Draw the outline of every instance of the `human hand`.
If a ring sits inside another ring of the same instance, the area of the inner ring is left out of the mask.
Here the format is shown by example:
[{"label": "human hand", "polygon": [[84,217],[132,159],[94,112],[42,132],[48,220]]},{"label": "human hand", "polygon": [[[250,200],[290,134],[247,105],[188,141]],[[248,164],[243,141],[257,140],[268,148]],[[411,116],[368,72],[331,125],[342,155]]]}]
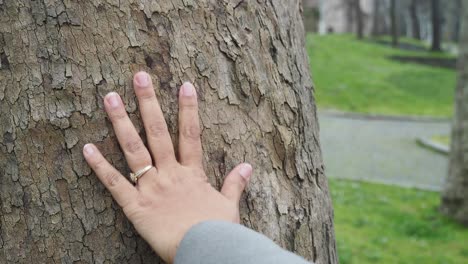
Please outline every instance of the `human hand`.
[{"label": "human hand", "polygon": [[93,144],[88,144],[83,147],[84,158],[121,207],[138,232],[165,261],[171,263],[174,259],[177,248],[184,235],[193,225],[208,220],[219,220],[239,223],[239,199],[252,173],[252,167],[248,164],[240,164],[229,173],[220,192],[216,190],[208,183],[202,164],[202,152],[196,92],[192,84],[186,83],[181,87],[179,95],[179,159],[177,160],[164,117],[156,97],[150,77],[147,73],[139,72],[134,77],[134,87],[139,103],[139,107],[146,132],[149,152],[141,139],[126,112],[121,98],[115,93],[109,93],[104,100],[104,105],[131,170],[135,172],[152,164],[152,156],[156,165],[139,178],[135,187],[111,165]]}]

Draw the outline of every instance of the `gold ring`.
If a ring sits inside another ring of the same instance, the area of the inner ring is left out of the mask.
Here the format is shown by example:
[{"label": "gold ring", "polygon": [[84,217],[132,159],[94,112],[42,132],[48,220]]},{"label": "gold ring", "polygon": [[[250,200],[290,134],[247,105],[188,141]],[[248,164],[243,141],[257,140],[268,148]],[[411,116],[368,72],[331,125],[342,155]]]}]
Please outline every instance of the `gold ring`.
[{"label": "gold ring", "polygon": [[143,168],[144,169],[138,170],[138,171],[134,173],[130,173],[130,179],[136,184],[139,178],[141,177],[153,167],[152,165],[149,165]]}]

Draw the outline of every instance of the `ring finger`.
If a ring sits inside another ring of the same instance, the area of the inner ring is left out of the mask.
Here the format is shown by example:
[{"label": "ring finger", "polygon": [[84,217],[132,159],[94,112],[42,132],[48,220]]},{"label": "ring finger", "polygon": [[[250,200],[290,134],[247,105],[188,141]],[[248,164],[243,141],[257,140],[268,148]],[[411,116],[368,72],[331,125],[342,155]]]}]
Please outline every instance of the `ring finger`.
[{"label": "ring finger", "polygon": [[112,123],[116,135],[131,170],[135,172],[149,165],[152,165],[152,159],[146,147],[142,141],[133,124],[129,118],[119,95],[112,91],[111,93],[107,94],[104,100],[105,109]]}]

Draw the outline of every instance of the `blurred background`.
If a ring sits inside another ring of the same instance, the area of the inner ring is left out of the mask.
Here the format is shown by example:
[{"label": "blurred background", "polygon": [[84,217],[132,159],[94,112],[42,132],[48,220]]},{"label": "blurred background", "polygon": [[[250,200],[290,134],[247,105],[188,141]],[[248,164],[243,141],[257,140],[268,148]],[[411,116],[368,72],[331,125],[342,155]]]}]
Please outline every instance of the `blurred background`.
[{"label": "blurred background", "polygon": [[441,213],[441,195],[449,171],[450,135],[453,114],[462,19],[464,8],[468,8],[468,1],[454,0],[304,0],[304,24],[307,31],[307,44],[319,113],[321,133],[321,142],[335,210],[335,220],[338,251],[340,263],[468,263],[468,229]]}]

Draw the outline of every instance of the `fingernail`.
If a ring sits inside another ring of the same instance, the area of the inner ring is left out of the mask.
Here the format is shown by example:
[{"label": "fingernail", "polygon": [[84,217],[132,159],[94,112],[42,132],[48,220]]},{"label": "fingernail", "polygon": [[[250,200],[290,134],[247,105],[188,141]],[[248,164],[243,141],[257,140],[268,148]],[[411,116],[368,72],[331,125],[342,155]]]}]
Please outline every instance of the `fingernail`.
[{"label": "fingernail", "polygon": [[242,165],[239,171],[239,174],[247,181],[249,180],[252,174],[252,170],[253,170],[251,165],[246,163]]},{"label": "fingernail", "polygon": [[116,108],[118,107],[120,103],[119,101],[119,97],[117,93],[113,92],[110,92],[106,97],[107,100],[109,104],[112,108]]},{"label": "fingernail", "polygon": [[145,72],[140,72],[135,75],[135,81],[137,85],[141,88],[145,88],[149,86],[150,82],[149,75]]},{"label": "fingernail", "polygon": [[194,95],[195,91],[195,90],[192,84],[188,82],[187,82],[183,84],[181,90],[182,95],[185,96],[189,97]]},{"label": "fingernail", "polygon": [[86,144],[84,147],[84,151],[86,155],[92,155],[94,153],[94,149],[93,148],[90,144]]}]

